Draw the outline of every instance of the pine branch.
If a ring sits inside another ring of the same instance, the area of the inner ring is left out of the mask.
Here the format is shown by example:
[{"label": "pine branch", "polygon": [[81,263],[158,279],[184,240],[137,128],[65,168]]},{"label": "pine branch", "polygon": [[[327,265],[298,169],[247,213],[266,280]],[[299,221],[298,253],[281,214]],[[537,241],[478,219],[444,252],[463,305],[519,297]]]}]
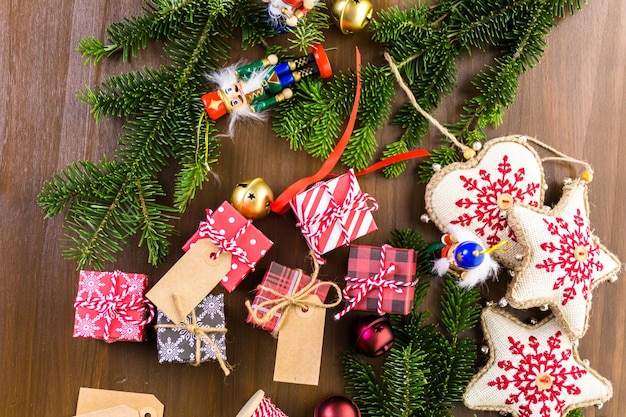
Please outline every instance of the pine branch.
[{"label": "pine branch", "polygon": [[441,301],[442,311],[442,323],[447,333],[451,335],[453,346],[460,334],[474,328],[480,317],[481,307],[475,303],[480,300],[480,292],[478,287],[467,289],[461,288],[458,284],[458,279],[451,275],[446,275],[444,282],[444,289]]},{"label": "pine branch", "polygon": [[[426,386],[428,382],[429,370],[427,355],[410,344],[402,348],[392,347],[384,363],[382,375],[384,388],[387,394],[382,405],[382,415],[390,417],[409,417],[424,411],[426,406],[424,396]],[[372,417],[381,415],[380,411]]]},{"label": "pine branch", "polygon": [[301,19],[295,27],[289,29],[288,32],[292,37],[288,40],[292,44],[291,48],[296,48],[301,52],[308,52],[308,48],[315,44],[323,44],[325,40],[325,36],[324,31],[329,28],[328,16],[324,11],[328,8],[324,2],[319,2]]},{"label": "pine branch", "polygon": [[270,47],[265,39],[273,37],[278,34],[268,22],[267,15],[266,3],[255,0],[244,0],[237,2],[237,7],[232,8],[232,26],[240,29],[241,33],[241,45],[242,49],[247,49],[255,45],[263,45],[266,49]]},{"label": "pine branch", "polygon": [[369,363],[355,355],[354,352],[346,352],[341,358],[342,365],[345,367],[344,376],[346,380],[350,381],[350,384],[346,386],[346,392],[352,395],[359,404],[360,410],[363,416],[380,416],[380,412],[384,399],[384,394],[378,381],[378,377]]}]

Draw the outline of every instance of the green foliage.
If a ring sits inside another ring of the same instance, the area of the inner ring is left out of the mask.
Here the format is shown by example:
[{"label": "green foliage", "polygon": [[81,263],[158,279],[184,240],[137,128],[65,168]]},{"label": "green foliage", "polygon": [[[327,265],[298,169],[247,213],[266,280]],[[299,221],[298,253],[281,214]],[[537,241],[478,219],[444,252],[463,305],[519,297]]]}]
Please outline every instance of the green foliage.
[{"label": "green foliage", "polygon": [[[148,248],[148,262],[155,265],[165,260],[169,245],[167,238],[175,232],[171,222],[176,211],[184,211],[197,191],[210,177],[211,165],[217,162],[219,154],[219,142],[212,122],[205,122],[203,141],[199,140],[199,118],[204,112],[199,97],[205,88],[204,73],[220,67],[229,55],[228,39],[233,35],[229,21],[236,21],[247,34],[241,42],[248,46],[258,43],[269,32],[267,24],[254,34],[252,26],[261,20],[264,11],[256,1],[237,2],[218,0],[156,0],[146,2],[142,15],[111,24],[107,31],[106,43],[89,37],[79,41],[79,49],[88,63],[91,59],[95,64],[105,57],[121,51],[124,61],[135,55],[151,40],[162,40],[169,63],[157,69],[151,68],[109,77],[96,87],[88,87],[77,95],[80,100],[89,105],[96,120],[112,116],[125,118],[125,125],[114,161],[103,160],[98,163],[80,162],[71,165],[44,184],[38,198],[48,217],[66,211],[66,227],[69,244],[64,253],[66,257],[76,260],[79,268],[90,265],[101,269],[106,261],[113,262],[132,236],[137,236],[139,244]],[[156,176],[174,159],[182,168],[176,178],[173,203],[169,206],[159,203],[166,196]]]},{"label": "green foliage", "polygon": [[[342,356],[347,392],[351,394],[359,405],[363,416],[448,416],[453,405],[461,400],[466,387],[473,376],[476,356],[475,339],[462,335],[477,326],[480,314],[479,289],[463,290],[453,276],[446,276],[441,295],[442,318],[440,325],[428,322],[430,314],[419,310],[429,290],[430,261],[425,256],[419,256],[417,271],[420,281],[415,288],[415,307],[408,316],[392,315],[395,341],[384,361],[381,374],[377,374],[371,364],[350,350]],[[391,242],[394,246],[417,249],[419,254],[425,254],[426,245],[418,231],[407,229],[394,232]]]},{"label": "green foliage", "polygon": [[312,9],[296,24],[298,25],[288,30],[292,36],[289,40],[293,48],[297,48],[300,52],[307,53],[309,46],[316,44],[323,44],[325,37],[324,31],[329,28],[328,16],[325,12],[326,8],[325,2],[320,2]]},{"label": "green foliage", "polygon": [[584,417],[584,415],[581,407],[570,411],[567,415],[567,417]]},{"label": "green foliage", "polygon": [[[145,0],[142,13],[110,24],[103,40],[88,36],[79,41],[78,48],[87,64],[120,53],[124,62],[134,57],[152,41],[162,42],[166,63],[160,66],[111,76],[96,86],[87,86],[77,97],[89,106],[97,122],[110,116],[124,118],[124,128],[113,162],[104,159],[98,163],[82,162],[72,165],[45,184],[38,198],[48,217],[66,210],[69,241],[77,246],[65,252],[81,265],[113,260],[133,233],[148,247],[150,263],[160,262],[167,252],[166,237],[174,231],[168,226],[172,211],[182,212],[211,176],[211,165],[218,162],[220,143],[213,122],[200,120],[203,112],[199,97],[207,90],[205,74],[228,64],[232,37],[239,36],[242,50],[261,44],[270,53],[286,56],[286,48],[270,44],[269,39],[279,34],[267,24],[265,3],[255,0]],[[484,128],[501,124],[507,107],[515,100],[519,77],[539,62],[546,46],[545,38],[560,17],[580,9],[582,0],[440,0],[427,5],[420,2],[378,10],[368,29],[373,41],[389,54],[421,107],[430,113],[457,86],[457,62],[476,52],[491,49],[499,52],[492,64],[485,67],[473,80],[474,94],[465,102],[461,116],[446,126],[460,141],[468,145],[485,140]],[[384,160],[418,147],[429,126],[425,119],[410,105],[403,105],[395,115],[391,111],[395,97],[394,79],[389,66],[366,63],[361,67],[362,91],[356,126],[340,162],[357,171],[368,166],[378,152]],[[274,110],[273,127],[277,136],[285,138],[293,150],[303,150],[317,158],[326,158],[334,147],[353,105],[356,79],[353,71],[338,72],[330,82],[306,79],[294,86],[294,97]],[[328,25],[328,11],[322,1],[293,29],[284,34],[292,48],[304,52],[312,43],[323,42]],[[143,204],[164,193],[157,181],[158,174],[172,161],[180,167],[170,205]],[[429,181],[435,165],[444,166],[458,159],[457,150],[446,143],[420,167],[420,180]],[[388,121],[405,129],[400,137],[379,150],[379,131]],[[386,177],[399,176],[407,167],[403,161],[384,168]],[[118,211],[142,213],[143,226],[128,221]],[[103,170],[111,182],[103,183],[92,172]]]},{"label": "green foliage", "polygon": [[[466,102],[458,122],[450,123],[450,130],[460,141],[468,145],[485,139],[484,128],[488,126],[496,127],[502,123],[506,108],[514,101],[519,85],[518,78],[537,63],[543,55],[546,45],[545,38],[566,8],[571,13],[581,7],[580,0],[520,0],[471,1],[444,0],[431,4],[411,4],[406,8],[392,7],[378,11],[369,28],[373,42],[379,42],[390,55],[422,108],[428,112],[440,105],[443,97],[453,91],[457,78],[457,63],[467,54],[492,49],[500,51],[493,64],[485,67],[472,82],[476,92]],[[374,69],[371,65],[363,70],[363,95],[357,126],[341,162],[357,170],[365,168],[378,150],[376,132],[382,126],[380,117],[389,118],[387,89],[390,73],[386,65],[378,68],[378,78],[370,86],[371,95],[367,96],[366,69],[372,73]],[[289,117],[296,117],[296,121],[287,121],[284,115],[279,116],[274,123],[276,134],[287,139],[294,149],[304,149],[315,157],[326,158],[338,136],[322,137],[306,129],[300,130],[294,145],[294,127],[307,125],[306,115],[311,106],[307,99],[290,101]],[[386,145],[382,153],[383,160],[418,147],[429,126],[416,109],[406,104],[390,121],[406,129],[398,141]],[[457,159],[445,151],[435,153],[420,169],[422,181],[428,181],[432,173],[431,164],[443,166]],[[323,114],[331,127],[340,126],[347,116],[340,112],[327,111]],[[387,177],[395,177],[405,170],[407,163],[398,163],[386,168],[384,172]],[[333,99],[347,107],[351,98],[350,94],[337,94]],[[329,91],[337,89],[334,82],[322,87]],[[371,112],[378,105],[382,106],[382,112]],[[340,83],[346,79],[341,73],[336,79]],[[319,96],[330,99],[323,91],[318,91]],[[289,123],[291,128],[283,129],[282,123]],[[330,129],[325,133],[332,134],[336,129]]]}]

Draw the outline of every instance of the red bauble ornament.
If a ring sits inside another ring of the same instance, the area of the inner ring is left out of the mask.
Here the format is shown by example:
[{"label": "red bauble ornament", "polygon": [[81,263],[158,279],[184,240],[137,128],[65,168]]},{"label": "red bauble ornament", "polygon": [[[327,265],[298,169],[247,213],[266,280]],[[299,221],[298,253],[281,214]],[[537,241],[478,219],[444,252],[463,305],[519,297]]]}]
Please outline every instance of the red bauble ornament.
[{"label": "red bauble ornament", "polygon": [[358,352],[370,357],[377,357],[387,352],[392,346],[394,342],[394,337],[390,321],[387,317],[370,315],[362,318],[357,321],[355,329],[356,337],[355,347]]},{"label": "red bauble ornament", "polygon": [[333,395],[324,399],[319,403],[314,412],[314,417],[360,417],[361,415],[359,408],[350,398],[340,395]]}]

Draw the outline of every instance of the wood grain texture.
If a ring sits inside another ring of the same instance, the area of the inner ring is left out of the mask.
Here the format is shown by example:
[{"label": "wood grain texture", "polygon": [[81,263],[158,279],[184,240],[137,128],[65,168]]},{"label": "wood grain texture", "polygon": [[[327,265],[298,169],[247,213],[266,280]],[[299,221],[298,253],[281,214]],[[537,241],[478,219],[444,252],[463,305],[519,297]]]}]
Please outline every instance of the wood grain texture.
[{"label": "wood grain texture", "polygon": [[[198,367],[158,364],[153,331],[147,343],[114,343],[72,338],[73,304],[78,278],[75,264],[62,258],[64,232],[62,216],[46,220],[35,202],[44,180],[78,159],[98,160],[114,153],[122,122],[112,119],[95,123],[87,108],[74,95],[86,85],[94,86],[110,75],[161,63],[161,50],[152,45],[129,65],[113,58],[95,66],[84,66],[75,46],[82,36],[104,37],[106,25],[141,11],[141,0],[101,1],[77,0],[42,2],[6,0],[0,4],[0,87],[0,206],[4,214],[0,222],[0,407],[2,417],[73,416],[80,386],[153,393],[165,404],[166,416],[233,416],[257,389],[262,388],[286,414],[295,417],[311,415],[316,404],[325,396],[344,391],[339,356],[349,344],[350,318],[337,323],[327,319],[320,383],[317,387],[272,383],[276,342],[269,335],[246,324],[244,304],[271,259],[288,266],[306,268],[306,246],[291,215],[269,217],[256,224],[276,244],[268,256],[238,290],[227,296],[228,359],[236,368],[227,379],[215,363]],[[518,97],[493,137],[520,132],[538,138],[575,158],[584,159],[596,169],[590,189],[591,223],[604,244],[622,259],[626,260],[625,171],[621,164],[626,148],[626,2],[593,0],[578,14],[564,18],[548,37],[549,46],[542,62],[521,78]],[[294,181],[315,171],[321,163],[300,152],[292,152],[286,142],[275,137],[268,125],[239,126],[233,141],[224,139],[220,162],[215,169],[222,181],[205,187],[176,225],[181,235],[171,239],[173,248],[164,266],[148,267],[146,250],[132,245],[112,268],[145,273],[157,281],[182,254],[181,245],[193,233],[207,206],[213,208],[229,197],[235,182],[262,175],[277,193]],[[626,372],[623,367],[626,286],[622,274],[616,284],[603,284],[595,291],[589,332],[580,342],[581,357],[588,358],[592,367],[613,382],[614,396],[601,410],[586,409],[585,416],[618,416],[626,407]],[[380,230],[358,241],[364,244],[383,244],[394,228],[418,228],[434,240],[438,235],[432,226],[421,224],[424,186],[417,184],[416,162],[410,162],[408,172],[393,181],[374,173],[359,181],[363,189],[377,198],[381,208],[375,217]],[[383,63],[379,51],[368,42],[366,33],[344,38],[338,31],[331,31],[326,48],[337,47],[330,57],[335,69],[354,67],[354,44],[361,48],[364,62]],[[460,62],[459,87],[434,114],[442,122],[455,121],[471,87],[468,82],[488,59],[478,53]],[[321,278],[339,280],[345,272],[347,247],[331,252]],[[551,187],[547,197],[556,201],[561,178],[575,174],[568,168],[555,163],[545,168]],[[378,135],[381,146],[398,137],[398,127],[386,126]],[[491,285],[482,295],[495,301],[503,291],[503,282]],[[248,54],[235,51],[232,59],[257,59],[263,52],[256,49]],[[426,148],[437,146],[440,135],[433,131],[425,141]],[[171,194],[175,169],[167,169],[164,176]],[[436,310],[436,285],[425,308]],[[454,414],[461,417],[475,414],[459,405]],[[397,105],[407,101],[398,88]],[[378,8],[397,3],[376,1]]]}]

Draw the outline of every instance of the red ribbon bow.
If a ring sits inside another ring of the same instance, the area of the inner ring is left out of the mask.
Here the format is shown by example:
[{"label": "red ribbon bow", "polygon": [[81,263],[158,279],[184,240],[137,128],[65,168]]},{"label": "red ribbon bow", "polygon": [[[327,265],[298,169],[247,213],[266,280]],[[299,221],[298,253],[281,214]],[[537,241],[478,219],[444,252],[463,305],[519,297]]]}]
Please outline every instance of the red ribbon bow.
[{"label": "red ribbon bow", "polygon": [[218,230],[214,228],[215,221],[212,217],[213,211],[207,208],[207,221],[201,222],[198,229],[198,233],[201,238],[209,238],[219,249],[215,256],[215,257],[219,256],[222,252],[229,252],[242,264],[246,265],[253,271],[257,263],[248,259],[248,254],[244,249],[240,247],[237,241],[246,231],[248,227],[252,224],[252,220],[249,219],[231,238],[227,238],[223,233],[223,230]]}]

